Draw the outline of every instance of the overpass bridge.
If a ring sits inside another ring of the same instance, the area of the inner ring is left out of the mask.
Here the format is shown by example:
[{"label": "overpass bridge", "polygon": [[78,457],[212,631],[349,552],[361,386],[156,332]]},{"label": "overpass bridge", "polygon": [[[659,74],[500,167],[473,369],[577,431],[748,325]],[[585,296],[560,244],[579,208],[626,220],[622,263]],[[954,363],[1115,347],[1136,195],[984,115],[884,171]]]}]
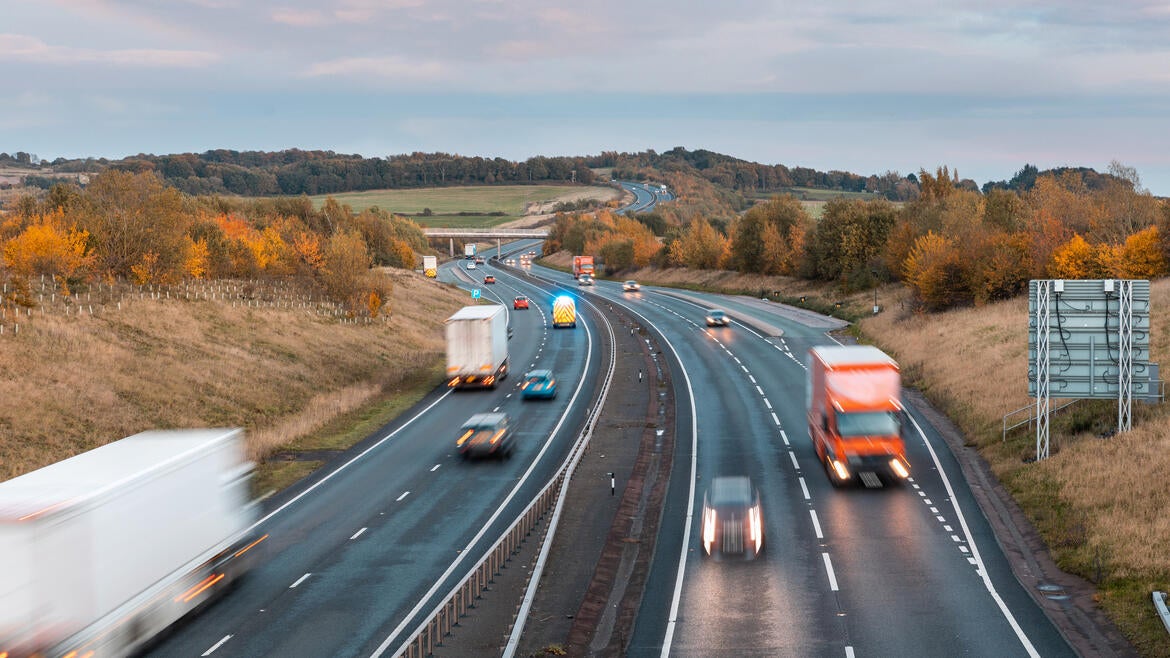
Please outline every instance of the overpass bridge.
[{"label": "overpass bridge", "polygon": [[549,231],[545,228],[534,229],[506,228],[483,228],[467,229],[445,228],[428,228],[423,230],[424,235],[429,239],[434,238],[448,238],[450,256],[455,257],[454,238],[465,238],[480,241],[495,241],[498,255],[502,245],[502,241],[506,239],[546,239]]}]

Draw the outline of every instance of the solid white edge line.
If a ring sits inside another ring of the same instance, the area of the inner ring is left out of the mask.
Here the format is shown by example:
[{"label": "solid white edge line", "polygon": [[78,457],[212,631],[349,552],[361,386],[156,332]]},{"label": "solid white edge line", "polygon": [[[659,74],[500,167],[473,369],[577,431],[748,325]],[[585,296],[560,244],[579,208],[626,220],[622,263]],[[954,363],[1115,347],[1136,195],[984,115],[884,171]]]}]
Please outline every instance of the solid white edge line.
[{"label": "solid white edge line", "polygon": [[831,561],[830,556],[827,552],[823,552],[822,555],[826,570],[827,575],[830,585],[831,591],[839,591],[838,583],[835,577],[835,573]]},{"label": "solid white edge line", "polygon": [[234,636],[230,634],[224,637],[215,644],[201,655],[204,657],[209,656],[219,648],[230,639]]},{"label": "solid white edge line", "polygon": [[817,514],[815,510],[809,510],[816,536],[819,540],[824,538],[823,534],[818,518]]},{"label": "solid white edge line", "polygon": [[407,497],[410,493],[410,491],[406,491],[398,497],[395,502],[400,502]]},{"label": "solid white edge line", "polygon": [[363,527],[353,535],[349,539],[352,540],[356,539],[362,535],[364,533],[365,533],[368,528],[367,527]]},{"label": "solid white edge line", "polygon": [[800,477],[798,478],[802,491],[805,500],[811,500],[811,496],[804,478]]},{"label": "solid white edge line", "polygon": [[365,450],[346,462],[314,484],[296,496],[254,523],[248,528],[249,532],[257,528],[325,483],[396,435],[441,402],[452,392],[449,388],[440,397],[396,429]]},{"label": "solid white edge line", "polygon": [[[496,510],[450,565],[396,627],[370,656],[376,658],[384,653],[396,638],[434,595],[446,579],[450,576],[501,514],[526,482],[549,449],[554,438],[558,435],[577,399],[583,390],[586,377],[582,376],[559,421],[529,466],[508,495],[498,506]],[[585,329],[587,336],[587,353],[583,372],[588,372],[592,361],[593,352],[592,333],[589,329],[589,324],[582,318],[580,325]],[[404,648],[396,652],[395,656],[403,653]]]},{"label": "solid white edge line", "polygon": [[[678,614],[685,571],[685,563],[689,552],[691,529],[694,513],[694,503],[696,488],[697,464],[697,412],[693,388],[685,367],[680,367],[687,389],[690,405],[691,419],[691,441],[690,478],[683,542],[680,550],[679,565],[661,653],[662,658],[668,658],[678,620]],[[669,348],[673,354],[677,363],[683,364],[672,343],[662,334],[661,339]]]},{"label": "solid white edge line", "polygon": [[295,588],[303,582],[309,577],[311,576],[311,572],[306,573],[289,586],[289,590]]},{"label": "solid white edge line", "polygon": [[950,482],[933,447],[919,424],[912,414],[905,414],[917,430],[932,459],[943,482],[950,500],[977,565],[980,576],[985,586],[1025,649],[1032,658],[1039,658],[1040,655],[1007,606],[996,590],[988,574],[977,546],[972,537],[968,526],[957,500]]}]

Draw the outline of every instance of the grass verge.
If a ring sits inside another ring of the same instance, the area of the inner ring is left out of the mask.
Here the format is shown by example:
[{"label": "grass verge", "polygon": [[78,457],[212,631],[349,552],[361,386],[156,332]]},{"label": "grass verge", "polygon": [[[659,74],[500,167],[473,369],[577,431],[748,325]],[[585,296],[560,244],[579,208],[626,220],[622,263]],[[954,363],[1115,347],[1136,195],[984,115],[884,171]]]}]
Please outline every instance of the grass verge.
[{"label": "grass verge", "polygon": [[408,410],[434,389],[442,374],[442,364],[437,362],[432,366],[405,380],[393,390],[352,411],[335,417],[319,430],[303,436],[287,444],[283,450],[258,464],[253,479],[253,496],[259,496],[274,490],[279,491],[297,482],[328,462],[328,459],[313,459],[318,456],[329,456],[347,450]]}]

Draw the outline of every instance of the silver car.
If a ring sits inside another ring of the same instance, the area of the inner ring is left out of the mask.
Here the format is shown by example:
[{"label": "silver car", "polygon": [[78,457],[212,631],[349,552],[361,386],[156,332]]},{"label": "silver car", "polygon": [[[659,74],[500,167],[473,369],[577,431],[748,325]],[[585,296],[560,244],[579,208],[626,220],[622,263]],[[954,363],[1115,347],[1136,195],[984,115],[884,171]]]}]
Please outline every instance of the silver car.
[{"label": "silver car", "polygon": [[713,327],[717,326],[726,327],[730,325],[730,320],[724,311],[716,309],[713,309],[708,311],[705,318],[706,325],[709,327]]},{"label": "silver car", "polygon": [[736,555],[748,560],[754,559],[763,548],[764,533],[760,495],[747,476],[715,477],[704,497],[702,519],[701,540],[705,554],[717,558],[729,555]]}]

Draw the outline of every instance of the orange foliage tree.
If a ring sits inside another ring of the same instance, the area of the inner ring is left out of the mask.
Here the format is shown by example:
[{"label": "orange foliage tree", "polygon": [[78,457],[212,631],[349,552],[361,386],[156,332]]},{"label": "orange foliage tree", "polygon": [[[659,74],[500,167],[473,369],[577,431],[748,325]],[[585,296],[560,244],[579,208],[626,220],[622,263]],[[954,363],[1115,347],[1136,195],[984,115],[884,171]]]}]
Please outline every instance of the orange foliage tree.
[{"label": "orange foliage tree", "polygon": [[950,238],[929,232],[916,241],[904,265],[904,279],[927,310],[935,311],[971,301],[972,297],[964,272],[960,250]]},{"label": "orange foliage tree", "polygon": [[93,263],[93,256],[87,252],[88,232],[74,228],[61,229],[53,218],[49,217],[28,225],[22,232],[5,243],[3,250],[4,262],[14,273],[25,276],[40,274],[56,275],[68,281],[85,272]]},{"label": "orange foliage tree", "polygon": [[1048,269],[1049,277],[1060,279],[1087,279],[1102,278],[1105,272],[1099,257],[1099,250],[1091,245],[1078,234],[1054,251]]}]

